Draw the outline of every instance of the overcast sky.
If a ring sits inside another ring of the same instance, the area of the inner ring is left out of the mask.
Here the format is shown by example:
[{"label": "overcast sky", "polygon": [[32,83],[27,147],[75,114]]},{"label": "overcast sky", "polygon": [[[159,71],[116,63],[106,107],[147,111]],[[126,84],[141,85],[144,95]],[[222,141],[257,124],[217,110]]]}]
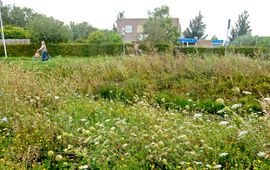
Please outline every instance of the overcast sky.
[{"label": "overcast sky", "polygon": [[227,22],[229,18],[232,20],[232,26],[234,26],[239,14],[246,10],[249,12],[252,31],[252,35],[270,36],[270,23],[269,19],[270,15],[269,11],[270,1],[268,0],[188,0],[75,0],[77,1],[69,0],[2,0],[5,5],[8,4],[24,7],[28,7],[33,9],[37,12],[50,16],[65,22],[67,25],[71,20],[77,23],[85,21],[95,27],[102,29],[111,29],[114,22],[119,11],[125,11],[125,18],[138,18],[147,17],[147,11],[153,9],[162,5],[166,5],[170,7],[170,13],[172,17],[179,18],[182,30],[186,29],[190,20],[196,16],[200,10],[204,17],[203,21],[207,24],[206,34],[209,34],[208,38],[211,38],[215,34],[220,39],[225,39],[226,35]]}]

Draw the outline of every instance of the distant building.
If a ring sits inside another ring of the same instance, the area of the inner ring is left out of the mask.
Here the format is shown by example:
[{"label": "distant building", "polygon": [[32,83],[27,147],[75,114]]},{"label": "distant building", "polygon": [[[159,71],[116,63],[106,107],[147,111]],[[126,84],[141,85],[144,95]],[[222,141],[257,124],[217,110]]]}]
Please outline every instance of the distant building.
[{"label": "distant building", "polygon": [[223,40],[201,40],[200,38],[200,40],[193,38],[182,38],[177,41],[182,44],[188,46],[186,47],[191,46],[206,47],[218,47],[223,46],[224,42]]},{"label": "distant building", "polygon": [[[145,18],[120,18],[122,19],[117,19],[116,23],[117,25],[117,32],[122,35],[122,38],[124,42],[129,42],[140,41],[144,38],[142,32],[143,34],[143,26],[146,22],[149,19]],[[172,18],[172,24],[178,28],[180,29],[180,25],[179,20],[178,18]]]}]

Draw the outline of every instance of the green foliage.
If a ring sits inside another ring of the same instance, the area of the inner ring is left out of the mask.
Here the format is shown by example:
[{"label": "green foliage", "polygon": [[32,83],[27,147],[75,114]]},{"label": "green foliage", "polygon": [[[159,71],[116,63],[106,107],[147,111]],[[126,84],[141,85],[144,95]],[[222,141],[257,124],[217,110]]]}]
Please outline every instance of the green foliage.
[{"label": "green foliage", "polygon": [[235,25],[236,26],[232,28],[231,33],[230,39],[232,42],[235,38],[243,36],[250,36],[252,31],[251,27],[250,26],[250,21],[248,21],[249,15],[247,11],[245,11],[240,15],[238,16],[238,20]]},{"label": "green foliage", "polygon": [[107,36],[106,41],[106,43],[114,43],[118,44],[122,43],[122,37],[117,33],[111,33]]},{"label": "green foliage", "polygon": [[[214,48],[195,47],[177,47],[176,50],[176,52],[179,52],[185,54],[197,54],[198,56],[211,55],[224,56],[225,54],[225,49],[224,47]],[[260,49],[261,48],[251,47],[230,47],[226,49],[229,53],[238,54],[242,54],[246,56],[252,57],[256,57],[259,55],[258,52]]]},{"label": "green foliage", "polygon": [[[109,43],[107,39],[106,41],[101,44],[47,44],[48,52],[53,56],[59,55],[66,56],[87,56],[110,55],[121,55],[123,51],[123,43]],[[156,51],[160,53],[164,52],[171,53],[174,51],[175,54],[180,53],[188,55],[203,56],[213,55],[218,56],[224,56],[225,52],[225,48],[221,47],[222,48],[214,48],[192,47],[176,47],[173,51],[173,47],[168,44],[157,44],[153,47],[157,50]],[[258,57],[266,59],[266,58],[260,55],[269,55],[269,51],[267,49],[263,49],[254,47],[229,47],[228,50],[229,53],[238,54],[242,54],[246,56],[253,57]],[[39,45],[7,45],[8,53],[11,56],[33,56],[34,52],[39,48]],[[145,44],[140,44],[140,50],[141,48],[145,54],[152,50]],[[132,54],[133,44],[125,44],[127,54]],[[4,56],[3,48],[0,48],[0,56]],[[112,39],[116,41],[118,39]]]},{"label": "green foliage", "polygon": [[243,36],[235,38],[231,43],[232,46],[251,46],[266,47],[270,47],[270,37],[253,36],[247,35],[248,36]]},{"label": "green foliage", "polygon": [[203,21],[203,16],[200,11],[199,14],[199,15],[195,17],[195,18],[191,20],[189,26],[183,33],[186,39],[187,38],[195,38],[195,37],[199,39],[203,38],[206,27],[206,23],[205,25]]},{"label": "green foliage", "polygon": [[93,31],[95,32],[91,32],[88,36],[87,41],[87,43],[97,44],[101,44],[105,42],[106,41],[106,37],[104,32],[100,31]]},{"label": "green foliage", "polygon": [[13,25],[11,26],[26,28],[27,23],[32,19],[38,15],[38,14],[33,11],[32,9],[28,8],[23,8],[13,5],[14,6],[6,5],[1,9],[2,14],[3,22],[5,25]]},{"label": "green foliage", "polygon": [[74,42],[85,42],[89,34],[89,33],[93,32],[97,30],[97,28],[95,28],[90,25],[86,22],[78,23],[77,24],[73,22],[70,23],[70,28],[72,32],[72,37],[74,38],[72,38]]},{"label": "green foliage", "polygon": [[[266,83],[270,81],[270,64],[268,60],[260,60],[237,56],[200,58],[183,56],[174,59],[169,56],[153,56],[130,58],[72,58],[58,57],[46,62],[33,62],[29,59],[24,61],[8,59],[0,62],[0,155],[0,169],[269,169],[270,163],[268,156],[269,151],[269,130],[270,122],[268,116],[263,117],[257,116],[263,112],[257,112],[252,104],[258,104],[257,100],[261,98],[260,88],[267,88]],[[122,90],[133,98],[132,102],[122,102],[119,98]],[[214,102],[217,97],[225,100],[225,107]],[[260,99],[269,107],[269,97]],[[223,116],[208,113],[216,113],[217,109]],[[240,102],[243,106],[231,107]],[[233,90],[232,87],[239,87],[239,90]],[[252,94],[244,93],[248,89]],[[197,93],[198,99],[192,97]],[[228,89],[220,92],[221,88]]]},{"label": "green foliage", "polygon": [[161,6],[163,7],[156,8],[155,7],[154,12],[148,11],[149,19],[144,25],[144,34],[147,35],[145,41],[147,45],[148,43],[150,47],[154,47],[157,44],[172,44],[176,42],[180,35],[178,28],[172,24],[172,19],[170,16],[169,11],[169,7],[167,6]]},{"label": "green foliage", "polygon": [[5,38],[8,39],[27,39],[31,38],[31,35],[29,31],[27,30],[22,29],[24,28],[12,26],[10,25],[8,25],[4,27]]},{"label": "green foliage", "polygon": [[224,108],[224,105],[216,102],[212,100],[206,100],[202,102],[199,102],[197,107],[201,110],[207,112],[207,113],[218,114],[216,113]]},{"label": "green foliage", "polygon": [[39,16],[32,19],[27,23],[27,28],[31,33],[35,42],[39,42],[42,40],[53,43],[67,42],[71,40],[72,33],[71,32],[69,28],[62,22],[51,17],[41,16]]}]

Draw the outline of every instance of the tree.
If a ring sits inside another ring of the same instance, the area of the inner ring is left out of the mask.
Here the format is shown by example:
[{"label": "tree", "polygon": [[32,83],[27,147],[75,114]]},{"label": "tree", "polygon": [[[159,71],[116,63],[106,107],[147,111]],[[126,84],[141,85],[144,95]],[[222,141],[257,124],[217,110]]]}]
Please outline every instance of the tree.
[{"label": "tree", "polygon": [[122,38],[118,33],[112,32],[106,36],[106,42],[109,43],[120,43],[118,44],[122,43]]},{"label": "tree", "polygon": [[115,24],[113,24],[113,32],[116,33],[117,33],[117,28]]},{"label": "tree", "polygon": [[172,19],[170,16],[169,11],[169,7],[167,6],[160,6],[162,7],[155,8],[154,11],[148,11],[148,17],[149,15],[148,21],[144,24],[144,28],[145,40],[150,46],[154,46],[155,44],[170,43],[175,43],[179,37],[180,35],[180,31],[178,27],[172,25]]},{"label": "tree", "polygon": [[33,11],[32,9],[28,8],[24,8],[18,7],[14,5],[14,6],[7,5],[2,8],[2,13],[3,23],[6,25],[10,25],[25,28],[28,22],[29,21],[33,18],[37,16],[38,14]]},{"label": "tree", "polygon": [[70,28],[72,33],[72,37],[73,41],[78,42],[85,42],[89,34],[90,33],[98,30],[97,29],[97,28],[92,27],[91,25],[86,22],[79,23],[77,24],[73,22],[70,22]]},{"label": "tree", "polygon": [[247,11],[244,11],[243,13],[238,16],[238,20],[235,25],[236,26],[232,28],[231,33],[230,39],[232,42],[235,38],[243,36],[247,36],[251,35],[252,30],[250,26],[250,22],[248,20],[249,15]]},{"label": "tree", "polygon": [[100,31],[93,31],[95,32],[91,32],[88,36],[87,41],[88,43],[97,44],[101,44],[105,42],[106,41],[106,37],[104,32]]},{"label": "tree", "polygon": [[10,39],[27,39],[31,38],[31,35],[29,31],[27,30],[22,29],[24,28],[19,27],[15,27],[10,25],[6,25],[4,28],[5,36],[5,38]]},{"label": "tree", "polygon": [[[200,11],[199,14],[199,15],[195,17],[195,18],[190,21],[189,26],[183,33],[185,38],[193,38],[198,37],[196,38],[201,39],[204,35],[205,30],[206,28],[206,24],[204,24],[203,20],[203,16]],[[204,38],[206,38],[205,36]]]},{"label": "tree", "polygon": [[216,35],[212,35],[214,36],[210,39],[213,40],[218,40],[217,36]]},{"label": "tree", "polygon": [[111,30],[98,30],[100,31],[95,31],[89,34],[88,39],[87,37],[87,41],[88,43],[97,44],[103,44],[108,43],[112,44],[117,43],[122,43],[122,39],[120,35],[119,34],[114,32]]},{"label": "tree", "polygon": [[67,26],[62,22],[51,17],[47,17],[43,15],[40,15],[30,20],[27,24],[27,28],[31,33],[33,37],[33,40],[37,42],[42,40],[55,43],[65,42],[70,41],[72,37],[72,33],[69,28],[68,26]]}]

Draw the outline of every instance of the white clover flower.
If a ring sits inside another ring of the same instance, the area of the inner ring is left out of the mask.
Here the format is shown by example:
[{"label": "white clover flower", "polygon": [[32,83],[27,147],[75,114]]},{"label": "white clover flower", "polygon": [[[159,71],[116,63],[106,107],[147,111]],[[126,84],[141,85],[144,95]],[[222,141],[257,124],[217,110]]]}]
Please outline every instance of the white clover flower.
[{"label": "white clover flower", "polygon": [[228,153],[224,152],[225,153],[221,153],[220,152],[219,157],[224,157],[228,155]]},{"label": "white clover flower", "polygon": [[220,104],[224,104],[225,103],[224,99],[220,98],[216,99],[216,102]]},{"label": "white clover flower", "polygon": [[79,121],[84,122],[88,121],[86,120],[88,119],[82,119]]},{"label": "white clover flower", "polygon": [[266,152],[263,152],[261,151],[257,153],[257,156],[260,157],[265,157],[266,156]]},{"label": "white clover flower", "polygon": [[57,140],[62,140],[62,136],[60,135],[58,135],[57,138]]},{"label": "white clover flower", "polygon": [[113,127],[109,130],[112,131],[113,131],[117,128],[115,127]]},{"label": "white clover flower", "polygon": [[242,107],[242,104],[235,104],[231,106],[231,109],[237,109]]},{"label": "white clover flower", "polygon": [[198,119],[202,118],[203,114],[202,116],[202,113],[198,113],[194,115],[193,118],[194,119]]},{"label": "white clover flower", "polygon": [[207,169],[208,168],[212,168],[212,166],[208,164],[206,164]]},{"label": "white clover flower", "polygon": [[79,169],[81,170],[88,169],[90,167],[87,165],[82,165],[84,166],[80,166]]},{"label": "white clover flower", "polygon": [[242,132],[241,130],[238,134],[238,137],[242,137],[248,133],[248,131],[244,130]]},{"label": "white clover flower", "polygon": [[217,169],[223,168],[222,167],[222,165],[218,164],[219,165],[216,165],[212,168]]},{"label": "white clover flower", "polygon": [[194,163],[198,165],[202,165],[203,163],[200,161],[194,161]]},{"label": "white clover flower", "polygon": [[268,96],[267,98],[263,98],[264,101],[268,103],[270,103],[270,98]]},{"label": "white clover flower", "polygon": [[225,126],[229,124],[229,122],[227,121],[222,121],[218,124],[224,126]]},{"label": "white clover flower", "polygon": [[217,113],[220,114],[226,112],[225,110],[218,110]]},{"label": "white clover flower", "polygon": [[136,137],[138,136],[134,133],[131,133],[132,136]]},{"label": "white clover flower", "polygon": [[161,102],[165,103],[165,98],[163,98],[162,97]]},{"label": "white clover flower", "polygon": [[179,163],[182,165],[186,164],[186,162],[182,161]]},{"label": "white clover flower", "polygon": [[61,161],[63,158],[63,156],[59,154],[55,156],[55,160],[57,161]]},{"label": "white clover flower", "polygon": [[122,145],[123,148],[125,148],[129,145],[125,143],[125,144]]},{"label": "white clover flower", "polygon": [[252,93],[248,91],[242,91],[242,93],[247,95],[251,95]]},{"label": "white clover flower", "polygon": [[61,97],[58,96],[54,96],[54,99],[57,100]]},{"label": "white clover flower", "polygon": [[7,117],[3,117],[0,122],[7,123],[8,123],[8,118]]}]

